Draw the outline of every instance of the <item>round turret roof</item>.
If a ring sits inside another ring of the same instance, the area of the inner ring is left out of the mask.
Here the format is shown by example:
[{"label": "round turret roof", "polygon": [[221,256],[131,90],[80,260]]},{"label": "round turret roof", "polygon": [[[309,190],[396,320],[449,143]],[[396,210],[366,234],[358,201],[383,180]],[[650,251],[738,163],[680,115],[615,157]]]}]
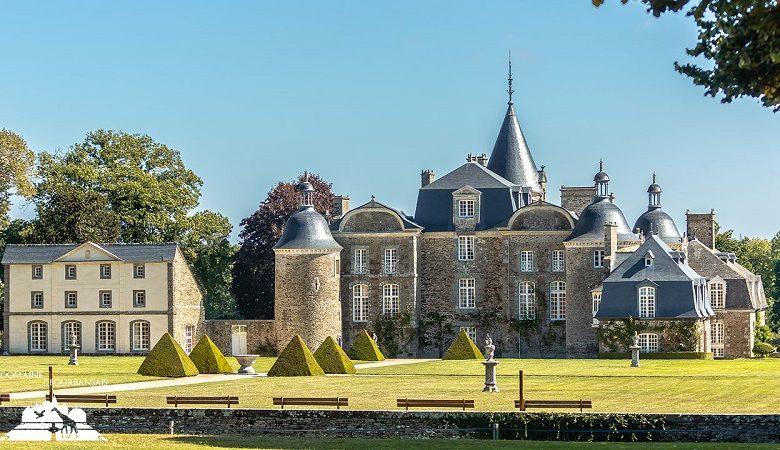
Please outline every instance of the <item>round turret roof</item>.
[{"label": "round turret roof", "polygon": [[660,185],[656,184],[658,183],[652,183],[648,188],[647,192],[650,193],[661,193],[662,191]]},{"label": "round turret roof", "polygon": [[607,182],[609,181],[609,177],[607,173],[603,171],[599,171],[594,177],[594,182],[598,183],[603,182]]},{"label": "round turret roof", "polygon": [[604,240],[604,225],[607,223],[615,223],[617,227],[618,240],[623,241],[634,241],[638,240],[637,236],[633,234],[622,212],[619,207],[610,201],[608,197],[598,197],[582,211],[576,224],[572,232],[567,239],[567,241],[580,240]]},{"label": "round turret roof", "polygon": [[651,208],[640,216],[637,220],[634,226],[634,230],[639,229],[642,234],[646,236],[652,235],[656,235],[666,243],[676,243],[681,242],[682,237],[673,220],[666,212],[659,208]]},{"label": "round turret roof", "polygon": [[334,239],[332,235],[327,222],[323,216],[314,210],[313,206],[303,206],[286,221],[282,235],[273,249],[305,249],[328,250],[340,251],[342,248]]}]

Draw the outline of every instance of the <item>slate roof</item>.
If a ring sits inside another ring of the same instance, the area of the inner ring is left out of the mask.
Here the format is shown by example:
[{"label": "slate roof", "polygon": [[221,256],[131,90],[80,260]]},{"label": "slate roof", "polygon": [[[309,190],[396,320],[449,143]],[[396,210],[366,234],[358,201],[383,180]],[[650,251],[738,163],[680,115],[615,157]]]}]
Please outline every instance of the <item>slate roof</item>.
[{"label": "slate roof", "polygon": [[541,193],[542,189],[539,180],[539,173],[536,166],[510,101],[510,103],[489,159],[487,168],[502,177],[519,186],[531,187],[533,191]]},{"label": "slate roof", "polygon": [[[83,244],[26,245],[8,244],[3,254],[2,264],[41,264],[50,263]],[[138,262],[173,261],[178,244],[174,243],[148,244],[95,244],[124,261]]]},{"label": "slate roof", "polygon": [[[399,216],[403,224],[403,229],[423,229],[423,227],[414,222],[412,217],[406,215],[403,211],[393,208],[375,200],[374,199],[349,211],[355,211],[364,208],[384,208],[393,212]],[[340,225],[344,218],[344,215],[338,219],[333,221],[330,225],[330,229],[333,231],[337,231],[339,229]]]},{"label": "slate roof", "polygon": [[644,236],[657,235],[666,243],[678,243],[682,241],[682,237],[673,220],[668,214],[659,207],[649,207],[647,211],[640,216],[635,223],[633,230],[639,229]]},{"label": "slate roof", "polygon": [[596,197],[593,202],[582,211],[572,232],[565,241],[594,240],[604,240],[604,225],[607,223],[617,223],[618,240],[623,241],[638,241],[638,237],[632,233],[626,220],[620,208],[616,205],[607,197]]},{"label": "slate roof", "polygon": [[323,216],[314,210],[313,206],[308,205],[304,205],[288,219],[284,227],[282,235],[279,240],[273,248],[276,249],[308,249],[331,250],[341,250],[342,248],[334,239],[330,231],[328,223]]}]

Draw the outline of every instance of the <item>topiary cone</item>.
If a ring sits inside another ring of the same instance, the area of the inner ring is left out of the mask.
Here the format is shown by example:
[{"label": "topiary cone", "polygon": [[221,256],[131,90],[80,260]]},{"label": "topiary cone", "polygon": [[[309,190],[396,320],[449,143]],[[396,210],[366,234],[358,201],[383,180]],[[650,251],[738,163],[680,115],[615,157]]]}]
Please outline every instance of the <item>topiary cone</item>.
[{"label": "topiary cone", "polygon": [[484,356],[465,331],[461,330],[446,352],[443,357],[444,360],[459,360],[480,359],[484,359]]},{"label": "topiary cone", "polygon": [[167,377],[181,377],[198,375],[199,371],[192,361],[170,334],[165,332],[146,357],[139,368],[137,373],[150,376]]},{"label": "topiary cone", "polygon": [[300,336],[295,335],[281,353],[269,371],[267,376],[313,376],[324,375],[325,373],[316,360],[313,354]]},{"label": "topiary cone", "polygon": [[189,356],[197,368],[200,373],[209,374],[234,373],[233,367],[232,367],[219,349],[207,335],[204,335],[192,350]]},{"label": "topiary cone", "polygon": [[369,335],[366,330],[363,330],[356,338],[348,353],[349,357],[353,360],[374,361],[383,361],[385,358],[374,341]]},{"label": "topiary cone", "polygon": [[326,374],[353,374],[357,372],[354,365],[347,355],[330,335],[328,336],[314,353],[315,358]]}]

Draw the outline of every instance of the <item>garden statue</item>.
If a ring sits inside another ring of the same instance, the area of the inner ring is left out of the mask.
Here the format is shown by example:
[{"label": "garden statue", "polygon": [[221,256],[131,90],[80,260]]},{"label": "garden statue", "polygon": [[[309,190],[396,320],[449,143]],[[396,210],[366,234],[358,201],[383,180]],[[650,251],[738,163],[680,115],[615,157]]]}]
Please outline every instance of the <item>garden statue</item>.
[{"label": "garden statue", "polygon": [[493,360],[494,358],[495,347],[492,342],[492,339],[488,333],[486,336],[485,342],[485,346],[486,360]]},{"label": "garden statue", "polygon": [[498,392],[499,390],[496,379],[496,366],[500,363],[494,360],[495,345],[493,345],[492,338],[487,334],[485,341],[485,347],[486,361],[481,362],[485,367],[485,385],[482,392]]},{"label": "garden statue", "polygon": [[633,344],[628,348],[631,350],[632,356],[631,363],[631,367],[640,367],[639,356],[641,348],[639,344],[639,337],[638,332],[635,332],[633,340]]},{"label": "garden statue", "polygon": [[77,337],[75,333],[71,333],[71,338],[69,346],[70,353],[70,357],[68,365],[79,365],[78,360],[78,348],[80,347],[77,342]]}]

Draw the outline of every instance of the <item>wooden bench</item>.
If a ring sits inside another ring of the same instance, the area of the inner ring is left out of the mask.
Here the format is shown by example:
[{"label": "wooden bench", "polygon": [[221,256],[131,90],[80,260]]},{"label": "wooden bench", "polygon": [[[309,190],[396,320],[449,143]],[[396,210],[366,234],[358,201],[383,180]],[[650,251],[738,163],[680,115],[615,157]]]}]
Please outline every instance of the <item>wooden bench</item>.
[{"label": "wooden bench", "polygon": [[273,397],[273,406],[280,406],[282,410],[286,406],[334,406],[338,409],[343,406],[348,407],[348,398],[341,397],[329,398],[306,398],[284,397]]},{"label": "wooden bench", "polygon": [[405,398],[403,399],[397,399],[397,407],[403,407],[407,410],[411,407],[448,408],[460,408],[464,410],[467,408],[474,408],[474,400],[464,399],[457,399],[453,400],[449,399],[411,399]]},{"label": "wooden bench", "polygon": [[585,409],[592,409],[592,400],[514,400],[515,408],[519,408],[522,412],[529,408],[543,409],[562,408],[572,408],[576,409],[579,408],[581,412]]},{"label": "wooden bench", "polygon": [[1,406],[3,402],[10,402],[10,393],[0,393],[0,404]]},{"label": "wooden bench", "polygon": [[[69,403],[98,403],[103,404],[107,407],[111,404],[116,404],[117,400],[115,395],[104,394],[84,395],[59,395],[55,394],[54,397],[59,401]],[[51,396],[47,393],[46,398],[47,401],[51,401]]]},{"label": "wooden bench", "polygon": [[228,409],[233,405],[239,405],[239,397],[235,396],[167,396],[166,399],[168,405],[173,405],[177,407],[181,405],[214,404],[219,405],[226,405]]}]

